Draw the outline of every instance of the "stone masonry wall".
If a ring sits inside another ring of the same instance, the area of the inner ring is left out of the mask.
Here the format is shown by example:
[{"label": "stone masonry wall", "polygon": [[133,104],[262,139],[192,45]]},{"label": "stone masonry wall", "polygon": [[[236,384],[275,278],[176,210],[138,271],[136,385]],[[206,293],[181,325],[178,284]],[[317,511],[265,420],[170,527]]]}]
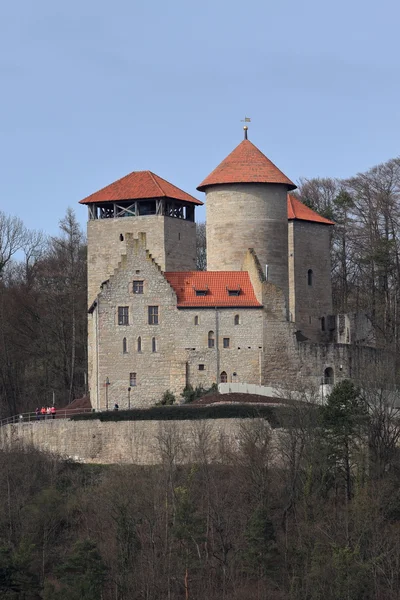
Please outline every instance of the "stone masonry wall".
[{"label": "stone masonry wall", "polygon": [[245,253],[250,248],[254,248],[264,273],[268,264],[268,280],[281,288],[288,298],[288,262],[287,258],[288,246],[287,191],[286,186],[274,184],[247,184],[231,184],[212,186],[206,190],[207,232],[207,269],[211,271],[240,270]]},{"label": "stone masonry wall", "polygon": [[168,440],[170,446],[176,454],[176,462],[195,462],[201,445],[210,461],[223,461],[225,452],[238,450],[242,428],[259,422],[262,426],[265,421],[257,419],[220,419],[197,421],[137,421],[103,422],[99,420],[87,421],[73,421],[58,419],[53,421],[43,421],[4,426],[0,428],[0,449],[10,449],[18,447],[33,447],[39,450],[53,453],[62,457],[85,463],[151,465],[160,463],[165,457],[162,450]]},{"label": "stone masonry wall", "polygon": [[[87,225],[88,247],[88,302],[89,306],[96,297],[102,283],[113,273],[126,249],[125,237],[128,232],[136,237],[141,231],[147,234],[147,245],[151,250],[152,255],[163,271],[182,271],[195,269],[196,261],[196,228],[195,223],[181,219],[177,219],[158,215],[90,220]],[[124,237],[121,242],[120,235]]]},{"label": "stone masonry wall", "polygon": [[[303,221],[289,221],[289,272],[290,290],[289,309],[291,318],[306,337],[313,341],[322,341],[321,322],[321,317],[332,313],[331,265],[330,260],[330,247],[331,226]],[[308,285],[308,272],[311,268],[313,273],[312,280],[312,286]]]},{"label": "stone masonry wall", "polygon": [[[179,396],[186,384],[208,386],[217,381],[217,374],[225,372],[229,381],[262,383],[263,323],[263,308],[178,309],[176,305],[176,295],[156,263],[146,249],[146,238],[143,234],[139,240],[127,235],[126,240],[126,253],[122,258],[119,266],[104,286],[98,297],[98,304],[89,319],[92,344],[90,355],[92,362],[90,389],[92,406],[97,409],[111,408],[116,401],[121,408],[127,407],[129,400],[132,406],[149,406],[160,400],[163,393],[168,389]],[[118,325],[118,306],[127,306],[129,310],[129,325]],[[159,325],[148,325],[148,306],[158,306]],[[132,294],[132,282],[135,278],[144,282],[143,294]],[[213,348],[208,348],[208,335],[210,331],[214,332],[215,344]],[[136,373],[136,386],[130,384],[130,373]],[[239,316],[239,323],[235,324],[235,315]],[[126,353],[123,347],[124,337],[126,341]],[[153,351],[153,337],[155,341],[155,351]],[[140,351],[137,343],[140,336]]]}]

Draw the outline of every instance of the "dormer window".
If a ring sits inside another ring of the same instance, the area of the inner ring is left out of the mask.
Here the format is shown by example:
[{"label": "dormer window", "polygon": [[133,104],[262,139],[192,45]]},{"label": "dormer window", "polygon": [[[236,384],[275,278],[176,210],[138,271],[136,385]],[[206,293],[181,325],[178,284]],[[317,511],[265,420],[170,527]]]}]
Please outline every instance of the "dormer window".
[{"label": "dormer window", "polygon": [[203,297],[207,295],[209,290],[208,286],[203,286],[205,287],[194,287],[195,295],[198,297]]},{"label": "dormer window", "polygon": [[235,288],[231,288],[227,287],[228,296],[239,296],[241,291],[240,285]]}]

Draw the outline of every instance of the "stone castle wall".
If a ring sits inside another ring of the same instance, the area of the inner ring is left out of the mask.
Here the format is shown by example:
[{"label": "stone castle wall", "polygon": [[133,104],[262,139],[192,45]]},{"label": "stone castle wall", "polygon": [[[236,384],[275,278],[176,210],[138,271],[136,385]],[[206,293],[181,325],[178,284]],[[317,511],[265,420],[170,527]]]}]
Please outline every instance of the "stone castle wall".
[{"label": "stone castle wall", "polygon": [[207,262],[207,269],[211,271],[240,270],[244,256],[249,248],[254,248],[264,273],[268,264],[268,280],[281,288],[288,298],[288,264],[287,260],[288,244],[287,192],[286,186],[274,184],[228,184],[208,187],[206,192]]},{"label": "stone castle wall", "polygon": [[[229,381],[263,383],[263,342],[264,312],[262,308],[246,309],[234,308],[178,309],[176,305],[176,294],[164,277],[160,269],[147,251],[145,235],[135,241],[129,234],[126,238],[126,253],[115,272],[104,285],[95,309],[89,317],[90,337],[92,344],[90,354],[93,358],[93,367],[90,380],[90,391],[92,406],[97,409],[111,408],[116,401],[121,408],[127,407],[129,400],[132,406],[150,406],[161,399],[162,394],[168,389],[177,395],[181,393],[186,384],[209,386],[217,381],[217,374],[225,373]],[[118,306],[129,306],[129,325],[118,325]],[[149,325],[148,320],[148,306],[158,306],[159,321],[157,325]],[[143,294],[134,294],[132,290],[133,279],[143,280]],[[212,330],[214,337],[214,347],[208,348],[208,335]],[[130,382],[130,373],[136,373],[136,385],[132,386]],[[126,341],[126,353],[124,349],[124,337]],[[236,315],[239,321],[236,325]]]},{"label": "stone castle wall", "polygon": [[[332,298],[331,277],[330,246],[331,227],[304,221],[289,221],[289,272],[290,290],[289,305],[290,319],[295,322],[304,335],[313,341],[323,341],[323,334],[321,330],[321,316],[332,314]],[[312,285],[308,285],[308,270],[312,270]]]},{"label": "stone castle wall", "polygon": [[[157,215],[89,220],[87,228],[88,246],[88,304],[91,305],[100,290],[100,286],[114,271],[126,250],[126,234],[131,232],[136,238],[141,231],[147,234],[147,245],[151,250],[152,255],[163,271],[179,271],[192,270],[196,268],[196,226],[194,222]],[[120,239],[121,234],[124,239]]]},{"label": "stone castle wall", "polygon": [[[223,461],[227,452],[234,452],[238,449],[243,428],[257,426],[258,421],[261,427],[265,427],[265,421],[261,419],[214,419],[198,421],[137,421],[103,422],[99,420],[81,421],[57,420],[43,421],[4,426],[0,428],[0,449],[9,449],[21,447],[33,447],[41,451],[53,453],[61,457],[85,463],[154,465],[162,462],[166,457],[166,449],[169,447],[176,457],[176,462],[181,463],[195,462],[201,454],[207,456],[210,461]],[[271,433],[277,439],[278,433]]]}]

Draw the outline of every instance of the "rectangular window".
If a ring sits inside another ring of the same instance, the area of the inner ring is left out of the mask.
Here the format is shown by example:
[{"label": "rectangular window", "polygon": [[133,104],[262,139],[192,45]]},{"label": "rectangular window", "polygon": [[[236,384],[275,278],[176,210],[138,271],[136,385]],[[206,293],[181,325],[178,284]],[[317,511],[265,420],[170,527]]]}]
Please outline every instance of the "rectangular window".
[{"label": "rectangular window", "polygon": [[129,307],[127,306],[121,306],[119,307],[118,308],[118,325],[128,325],[129,323]]},{"label": "rectangular window", "polygon": [[195,292],[196,296],[200,296],[202,297],[207,295],[207,290],[195,290]]},{"label": "rectangular window", "polygon": [[144,281],[142,280],[134,280],[133,283],[133,293],[136,294],[143,294],[144,285]]},{"label": "rectangular window", "polygon": [[204,371],[205,369],[205,365],[203,364],[199,364],[198,368],[200,371]]},{"label": "rectangular window", "polygon": [[149,306],[148,309],[148,323],[151,325],[158,325],[159,323],[159,319],[158,306]]},{"label": "rectangular window", "polygon": [[129,379],[129,383],[130,387],[135,387],[137,384],[137,376],[136,372],[131,372],[130,375]]},{"label": "rectangular window", "polygon": [[230,346],[230,338],[223,338],[223,348],[229,348]]},{"label": "rectangular window", "polygon": [[240,289],[235,289],[237,290],[228,290],[228,295],[231,296],[239,296],[240,294]]}]

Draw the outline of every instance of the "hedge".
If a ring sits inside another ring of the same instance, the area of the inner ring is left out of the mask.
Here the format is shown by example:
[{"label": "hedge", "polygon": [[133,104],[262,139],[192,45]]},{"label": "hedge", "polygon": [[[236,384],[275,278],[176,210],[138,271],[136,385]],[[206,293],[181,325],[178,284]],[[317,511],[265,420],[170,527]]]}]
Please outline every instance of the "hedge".
[{"label": "hedge", "polygon": [[285,417],[288,413],[288,407],[252,406],[241,404],[225,404],[227,405],[207,406],[201,406],[199,407],[187,405],[175,406],[157,406],[146,409],[137,409],[113,411],[95,412],[75,415],[69,418],[74,421],[83,420],[120,421],[157,420],[162,421],[218,419],[235,418],[262,418],[267,419],[273,428],[284,426]]}]

